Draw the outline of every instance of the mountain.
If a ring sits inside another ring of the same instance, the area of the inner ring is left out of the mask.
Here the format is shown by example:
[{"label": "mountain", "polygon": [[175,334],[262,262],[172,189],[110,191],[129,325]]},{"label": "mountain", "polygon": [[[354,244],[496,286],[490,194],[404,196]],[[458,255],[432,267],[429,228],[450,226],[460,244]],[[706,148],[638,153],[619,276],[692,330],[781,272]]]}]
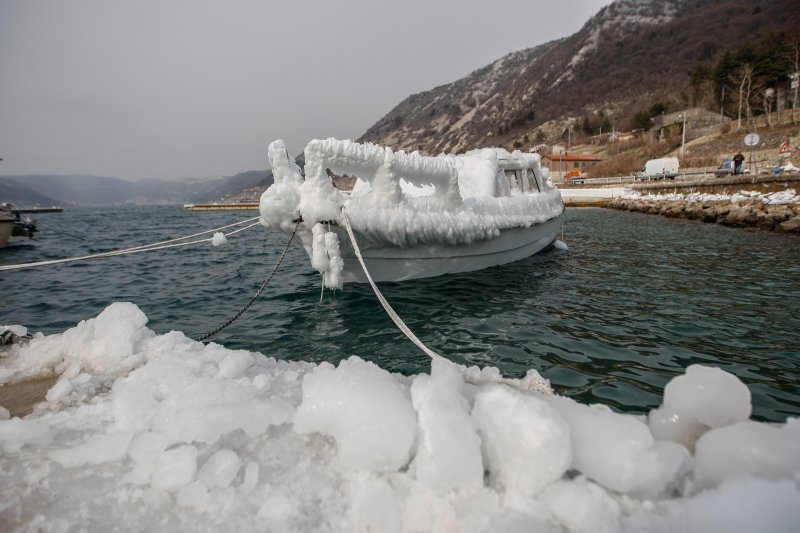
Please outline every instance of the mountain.
[{"label": "mountain", "polygon": [[[602,9],[572,36],[510,54],[460,80],[406,98],[358,139],[423,153],[458,152],[481,146],[529,147],[540,142],[560,140],[566,129],[589,124],[618,130],[633,128],[637,114],[702,105],[719,109],[719,88],[727,85],[726,113],[735,109],[736,84],[720,75],[720,64],[755,51],[759,43],[771,39],[797,39],[800,3],[795,0],[618,0]],[[555,21],[539,21],[546,25]]]},{"label": "mountain", "polygon": [[13,203],[19,206],[143,204],[163,203],[181,203],[189,201],[209,201],[216,200],[215,191],[231,178],[187,178],[175,180],[165,180],[149,179],[134,182],[112,177],[104,177],[84,175],[27,175],[25,176],[0,176],[0,201]]},{"label": "mountain", "polygon": [[[253,191],[250,196],[257,194],[259,195],[273,183],[273,175],[271,170],[266,171],[249,171],[237,174],[227,179],[205,194],[206,200],[215,200],[240,194],[244,191]],[[195,201],[203,201],[201,198]]]}]

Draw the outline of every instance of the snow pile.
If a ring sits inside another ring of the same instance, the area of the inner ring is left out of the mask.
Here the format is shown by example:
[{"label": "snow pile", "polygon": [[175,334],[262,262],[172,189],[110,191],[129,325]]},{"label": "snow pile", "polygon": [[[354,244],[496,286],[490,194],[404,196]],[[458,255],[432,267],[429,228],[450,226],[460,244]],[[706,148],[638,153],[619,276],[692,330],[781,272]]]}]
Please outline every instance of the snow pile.
[{"label": "snow pile", "polygon": [[751,201],[756,201],[768,205],[779,205],[800,204],[800,197],[796,193],[795,189],[786,189],[788,190],[769,193],[763,193],[755,191],[747,191],[743,190],[731,195],[723,194],[697,193],[683,194],[679,193],[661,194],[642,194],[632,190],[626,190],[619,198],[625,199],[647,201],[683,201],[703,203],[708,202],[728,202],[735,203]]},{"label": "snow pile", "polygon": [[[97,317],[59,335],[37,336],[1,362],[23,376],[34,376],[57,371],[70,383],[25,419],[0,417],[0,521],[8,530],[125,530],[412,531],[791,531],[800,519],[800,419],[790,419],[781,426],[750,421],[750,392],[737,378],[718,369],[694,366],[668,384],[662,405],[647,417],[618,414],[602,406],[587,406],[564,397],[540,394],[501,384],[498,369],[463,368],[440,358],[432,362],[431,373],[406,377],[390,373],[355,356],[336,365],[277,361],[264,355],[193,342],[177,331],[158,336],[146,328],[146,318],[132,304],[114,304]],[[53,355],[43,360],[44,347]]]},{"label": "snow pile", "polygon": [[[299,168],[292,162],[282,141],[274,141],[269,148],[269,156],[276,182],[261,196],[260,208],[263,224],[290,233],[300,216],[303,221],[297,233],[314,265],[327,279],[326,286],[336,288],[338,275],[332,253],[333,243],[327,243],[324,254],[313,228],[318,224],[334,223],[342,227],[342,209],[346,209],[353,229],[367,246],[409,247],[421,244],[459,245],[496,237],[502,229],[530,227],[561,215],[563,207],[559,191],[550,181],[542,178],[538,155],[511,154],[501,149],[483,149],[460,156],[423,157],[416,152],[409,154],[372,144],[332,139],[312,140],[305,149],[305,181],[301,176]],[[511,188],[499,163],[500,159],[511,162],[519,169],[532,168],[542,186],[542,192],[527,194]],[[358,178],[351,194],[333,188],[330,173]]]}]

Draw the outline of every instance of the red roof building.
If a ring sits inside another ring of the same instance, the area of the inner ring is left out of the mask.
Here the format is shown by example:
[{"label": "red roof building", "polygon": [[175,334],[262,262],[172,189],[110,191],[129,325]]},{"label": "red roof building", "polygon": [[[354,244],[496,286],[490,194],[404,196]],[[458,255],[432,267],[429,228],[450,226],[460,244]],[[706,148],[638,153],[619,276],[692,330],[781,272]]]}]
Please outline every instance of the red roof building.
[{"label": "red roof building", "polygon": [[542,159],[543,165],[548,166],[551,172],[551,176],[554,181],[564,181],[565,178],[568,179],[576,177],[586,177],[589,168],[601,160],[601,159],[593,155],[575,154],[561,154],[554,153],[542,155]]}]

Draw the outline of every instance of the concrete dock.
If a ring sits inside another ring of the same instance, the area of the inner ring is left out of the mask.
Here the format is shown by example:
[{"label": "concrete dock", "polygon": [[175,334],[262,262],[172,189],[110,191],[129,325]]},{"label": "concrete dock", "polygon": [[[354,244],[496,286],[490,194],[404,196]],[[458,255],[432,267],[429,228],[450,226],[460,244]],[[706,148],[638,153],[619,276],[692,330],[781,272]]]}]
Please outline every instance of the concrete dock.
[{"label": "concrete dock", "polygon": [[45,400],[45,397],[49,389],[55,384],[57,377],[53,376],[51,377],[29,380],[17,383],[0,385],[0,405],[8,410],[11,416],[23,417],[31,413],[36,404]]},{"label": "concrete dock", "polygon": [[185,204],[184,207],[189,211],[256,211],[259,209],[259,205],[256,201],[252,203],[240,203],[218,204],[217,203],[211,204]]}]

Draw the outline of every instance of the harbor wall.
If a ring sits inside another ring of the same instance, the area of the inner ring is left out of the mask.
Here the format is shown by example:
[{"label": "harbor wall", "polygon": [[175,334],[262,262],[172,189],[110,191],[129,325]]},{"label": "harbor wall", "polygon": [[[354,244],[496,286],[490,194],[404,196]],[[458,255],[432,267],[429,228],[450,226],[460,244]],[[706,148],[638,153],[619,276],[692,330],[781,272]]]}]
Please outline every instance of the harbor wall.
[{"label": "harbor wall", "polygon": [[710,201],[633,199],[616,198],[605,204],[608,208],[663,216],[671,218],[680,218],[737,227],[754,227],[766,230],[800,234],[800,204],[766,204],[760,199],[748,199],[734,202],[730,200],[718,201]]}]

